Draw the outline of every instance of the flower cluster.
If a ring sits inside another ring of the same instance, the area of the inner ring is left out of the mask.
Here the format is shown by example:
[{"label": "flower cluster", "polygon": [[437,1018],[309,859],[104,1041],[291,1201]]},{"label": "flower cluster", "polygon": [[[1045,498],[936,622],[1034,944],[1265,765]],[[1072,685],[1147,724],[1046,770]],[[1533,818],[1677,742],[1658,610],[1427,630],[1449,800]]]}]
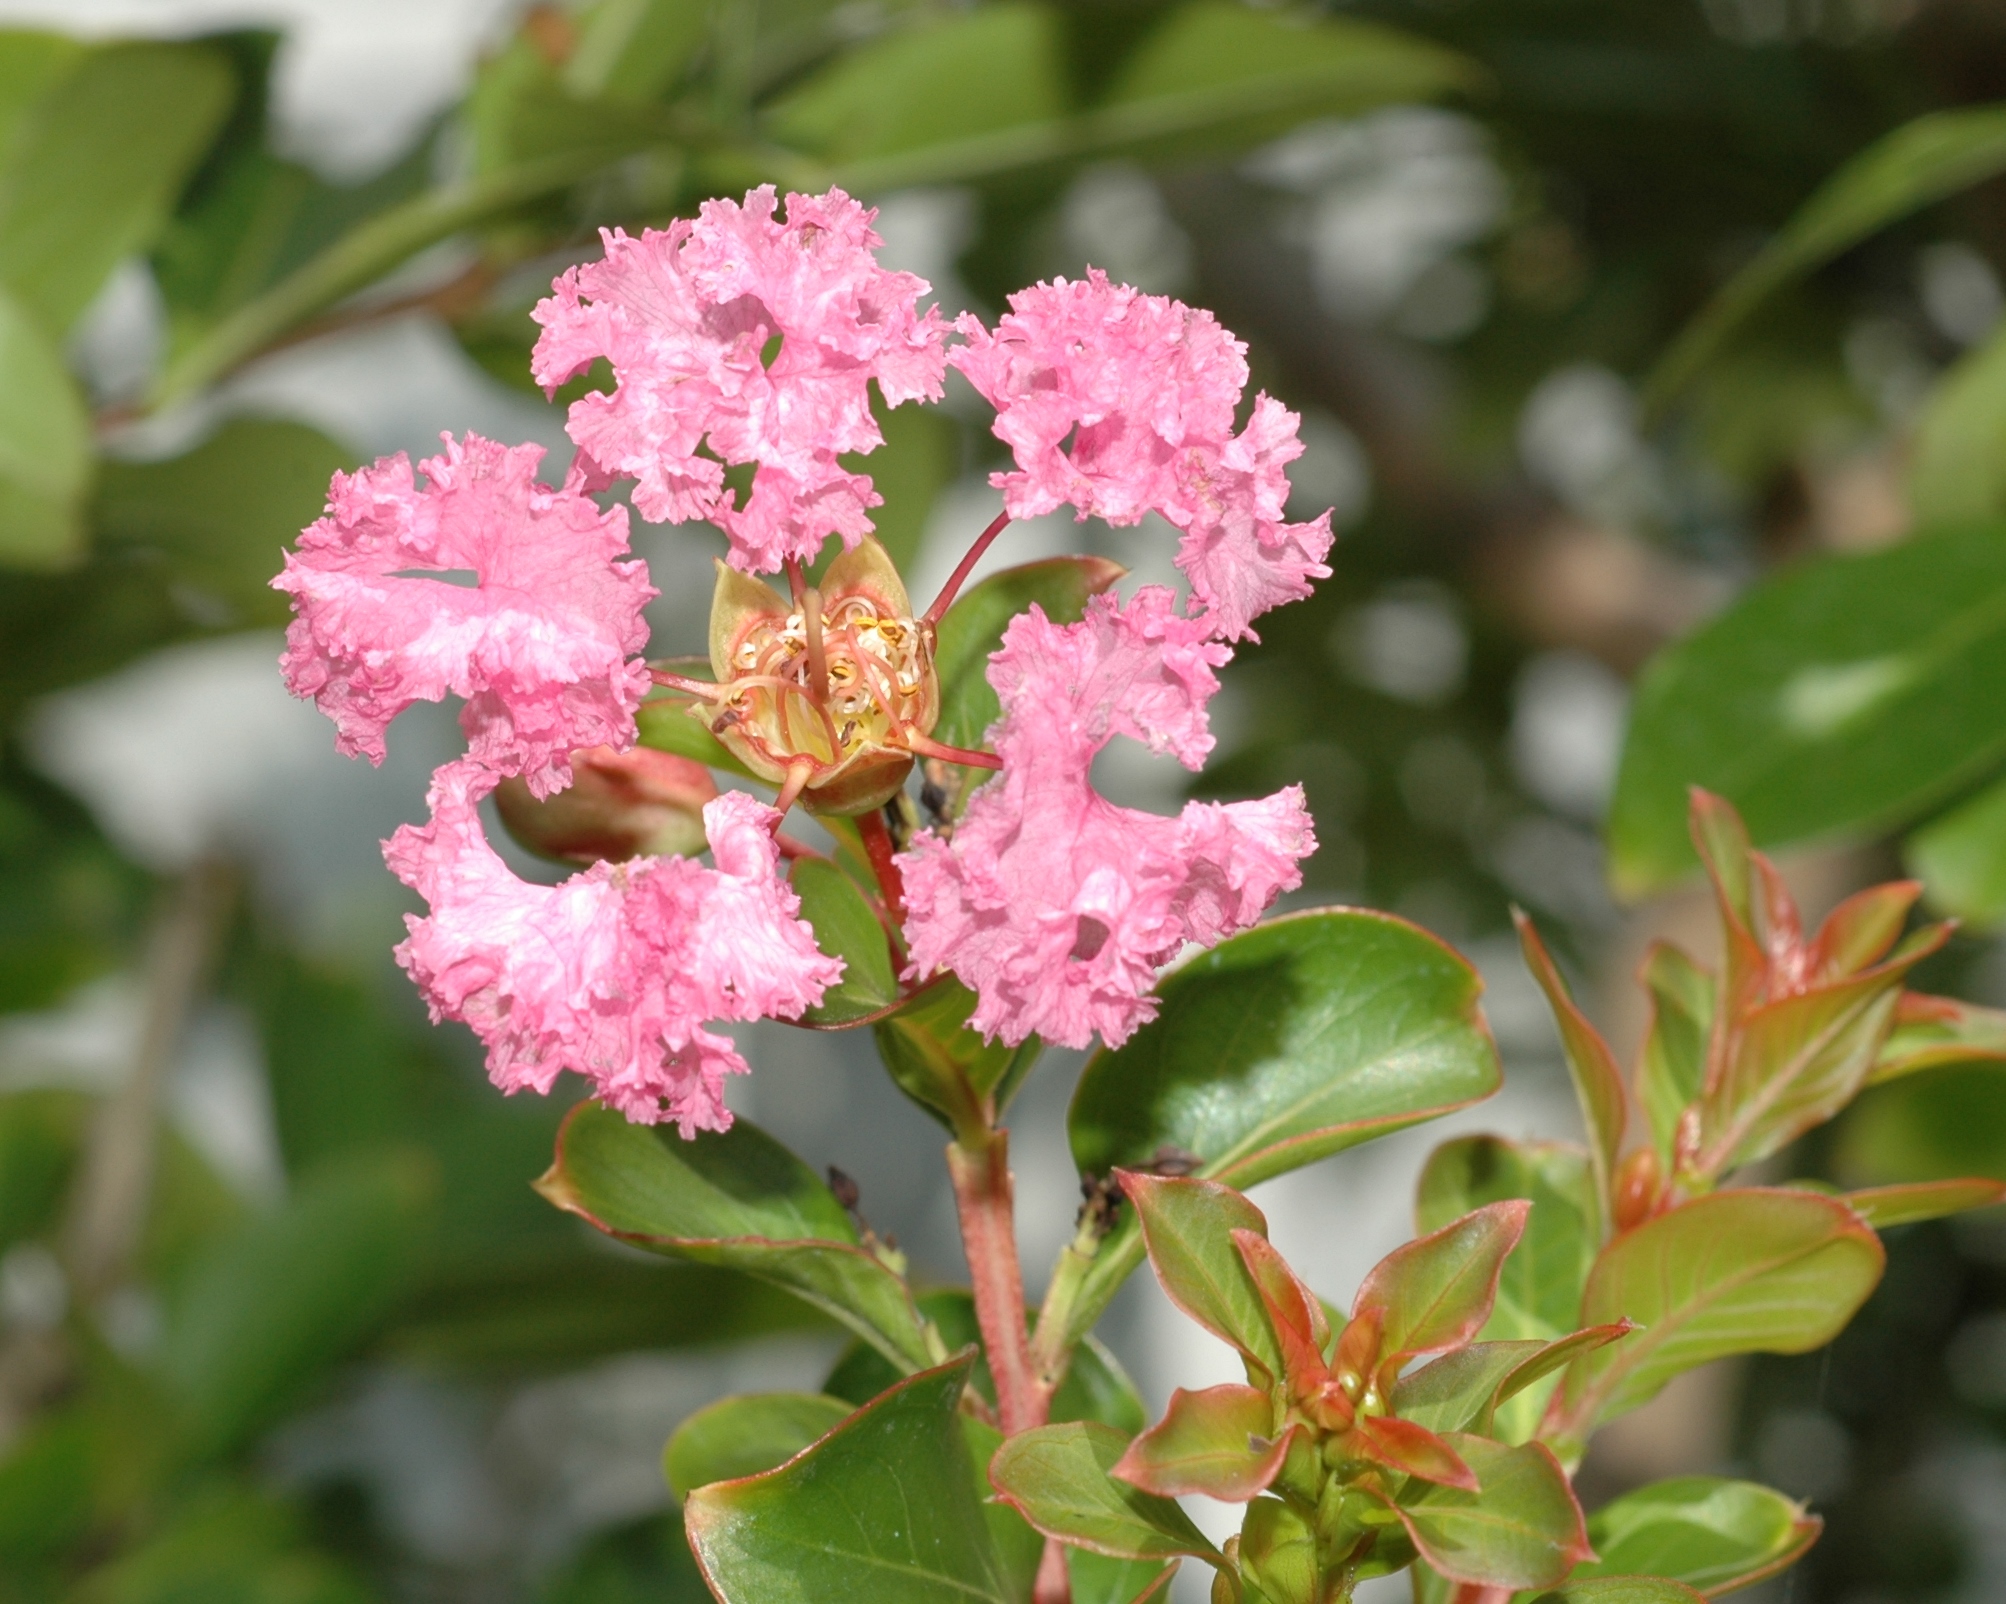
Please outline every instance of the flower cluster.
[{"label": "flower cluster", "polygon": [[[874,828],[918,756],[1001,769],[954,820],[877,854],[886,918],[903,917],[909,987],[951,971],[977,992],[976,1028],[1009,1041],[1120,1042],[1153,1015],[1156,974],[1182,950],[1249,926],[1299,875],[1314,839],[1299,787],[1234,805],[1192,803],[1173,819],[1113,806],[1091,787],[1093,757],[1118,735],[1200,767],[1217,670],[1265,609],[1307,594],[1331,543],[1329,520],[1284,521],[1298,419],[1264,394],[1234,429],[1248,376],[1243,348],[1206,313],[1110,283],[1099,272],[1022,291],[995,328],[917,308],[924,281],[877,265],[873,213],[839,192],[778,200],[769,186],[637,238],[609,231],[602,258],[567,270],[538,308],[534,376],[551,391],[603,358],[616,382],[573,403],[566,424],[578,452],[561,488],[535,481],[540,451],[467,437],[413,471],[401,455],[334,481],[326,516],[309,528],[277,581],[297,608],[283,665],[289,685],[335,718],[342,750],[382,760],[386,725],[412,701],[462,697],[468,752],[434,777],[429,823],[402,828],[385,847],[392,869],[430,905],[398,953],[435,1013],[473,1026],[498,1086],[543,1092],[567,1069],[636,1121],[675,1120],[686,1134],[730,1123],[720,1087],[745,1062],[709,1021],[796,1016],[818,1004],[843,967],[821,951],[780,868],[780,818],[794,802]],[[1065,506],[1119,524],[1156,513],[1178,529],[1190,603],[1159,587],[1095,598],[1075,623],[1032,609],[1011,622],[987,670],[1003,711],[980,753],[935,744],[934,628],[955,587],[918,618],[871,531],[872,481],[841,460],[882,444],[870,405],[939,399],[950,363],[989,401],[1016,468],[994,475],[1008,521]],[[627,551],[627,511],[593,499],[622,479],[644,517],[715,522],[730,542],[712,627],[713,682],[687,680],[640,662],[652,589]],[[780,793],[775,807],[668,775],[621,776],[642,699],[662,684]],[[560,858],[605,857],[554,888],[521,882],[487,844],[478,809],[499,785],[512,829],[572,783],[574,753],[581,781],[543,833]],[[847,553],[814,588],[802,570],[833,536]],[[702,842],[713,860],[630,854]],[[753,468],[743,501],[725,480],[731,465]],[[791,597],[744,576],[786,571]],[[629,796],[647,819],[613,818]]]}]

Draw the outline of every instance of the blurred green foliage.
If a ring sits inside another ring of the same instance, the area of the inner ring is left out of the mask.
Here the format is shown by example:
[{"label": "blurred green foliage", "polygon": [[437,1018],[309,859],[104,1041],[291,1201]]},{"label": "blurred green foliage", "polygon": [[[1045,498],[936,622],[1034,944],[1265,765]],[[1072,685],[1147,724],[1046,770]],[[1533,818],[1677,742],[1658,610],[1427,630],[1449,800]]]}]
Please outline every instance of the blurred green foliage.
[{"label": "blurred green foliage", "polygon": [[[1207,789],[1237,795],[1305,780],[1323,844],[1309,890],[1398,909],[1459,942],[1501,935],[1511,896],[1558,918],[1576,954],[1611,930],[1586,804],[1552,800],[1526,753],[1528,666],[1560,652],[1624,676],[1724,591],[1787,559],[1801,565],[1682,646],[1643,683],[1612,836],[1634,887],[1681,872],[1684,785],[1719,785],[1768,841],[1875,841],[1891,827],[1944,907],[1984,920],[2006,911],[2006,816],[1986,648],[2001,604],[1984,567],[2001,512],[1999,340],[1932,311],[1928,251],[1956,243],[1996,276],[2006,251],[1998,184],[2006,26],[1982,5],[1366,0],[1337,14],[1209,0],[981,4],[602,0],[537,11],[480,66],[468,97],[375,178],[338,185],[276,148],[268,116],[274,34],[98,45],[22,30],[0,38],[0,1011],[46,1010],[107,975],[143,974],[161,886],[29,762],[36,700],[179,643],[281,620],[265,581],[351,448],[299,422],[241,416],[141,449],[129,426],[195,400],[268,350],[414,306],[443,322],[476,362],[523,385],[539,285],[610,226],[641,227],[757,181],[885,196],[911,186],[958,186],[970,200],[956,274],[982,303],[1097,252],[1067,222],[1083,171],[1145,174],[1186,262],[1172,286],[1248,338],[1259,383],[1351,432],[1371,469],[1371,502],[1315,600],[1274,614],[1231,672],[1237,714]],[[0,1326],[0,1601],[343,1600],[423,1595],[382,1520],[283,1490],[259,1469],[272,1428],[335,1395],[358,1360],[483,1380],[551,1373],[603,1356],[803,1328],[801,1305],[733,1270],[615,1256],[533,1195],[563,1109],[493,1096],[451,1038],[425,1031],[380,975],[309,954],[245,899],[210,931],[212,986],[256,1027],[286,1176],[282,1201],[247,1200],[164,1126],[143,1222],[119,1288]],[[1748,1442],[1785,1402],[1840,1412],[1860,1463],[1801,1596],[1834,1597],[1869,1575],[1889,1598],[1929,1597],[1959,1563],[1948,1519],[1901,1479],[1935,1429],[1999,1433],[1999,1412],[1934,1360],[1897,1389],[1891,1343],[1928,1354],[2006,1305],[1992,1250],[1935,1223],[1898,1238],[1889,1280],[1821,1383],[1816,1362],[1763,1361]],[[1814,1157],[1843,1182],[2006,1170],[2006,1091],[1996,1073],[1968,1069],[1873,1091]],[[8,1286],[65,1257],[103,1098],[47,1086],[0,1092],[0,1259]],[[1424,186],[1458,150],[1495,181],[1498,203],[1365,312],[1342,303],[1320,245],[1385,217],[1344,203]],[[1521,445],[1538,386],[1583,364],[1634,380],[1657,409],[1641,431],[1618,404],[1602,481],[1571,480]],[[653,1520],[608,1535],[533,1584],[550,1604],[703,1596],[677,1526]],[[972,425],[896,413],[876,459],[888,543],[915,548],[932,495],[999,454]],[[141,391],[94,392],[75,342],[105,284],[136,262],[161,297],[165,351]],[[1830,557],[1863,517],[1857,467],[1937,532],[1883,555]],[[1373,631],[1404,619],[1442,646],[1433,681],[1388,672]],[[1904,571],[1904,606],[1938,610],[1951,642],[1921,665],[1882,661],[1928,635],[1928,617],[1876,644]],[[1777,713],[1823,673],[1829,741],[1780,743]],[[1980,986],[1988,948],[1963,942],[1931,989]],[[1712,755],[1774,775],[1772,812],[1722,777]],[[1374,121],[1378,107],[1453,105],[1438,121]],[[1249,152],[1306,127],[1293,167]],[[1777,625],[1793,595],[1825,598],[1802,630]],[[1922,688],[1874,701],[1873,663]],[[431,278],[406,266],[444,240],[460,242]]]}]

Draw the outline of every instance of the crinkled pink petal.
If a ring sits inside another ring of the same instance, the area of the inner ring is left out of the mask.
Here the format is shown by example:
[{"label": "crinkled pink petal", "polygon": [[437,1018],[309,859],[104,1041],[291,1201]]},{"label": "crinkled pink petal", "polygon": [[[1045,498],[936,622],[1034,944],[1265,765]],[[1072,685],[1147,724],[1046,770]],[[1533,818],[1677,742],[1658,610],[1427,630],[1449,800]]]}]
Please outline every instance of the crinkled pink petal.
[{"label": "crinkled pink petal", "polygon": [[1129,524],[1175,500],[1180,456],[1192,447],[1223,450],[1232,433],[1234,411],[1248,376],[1243,347],[1205,311],[1112,283],[1097,269],[1080,282],[1057,279],[1017,292],[993,334],[969,313],[957,325],[968,341],[947,357],[997,410],[994,432],[1012,448],[1018,470],[992,476],[1013,519],[1037,516],[1065,503],[1115,524]]},{"label": "crinkled pink petal", "polygon": [[[634,711],[651,686],[646,667],[630,658],[647,644],[643,607],[656,595],[641,561],[616,561],[629,550],[624,508],[601,512],[572,479],[560,490],[535,482],[541,446],[505,447],[471,434],[420,465],[428,483],[420,490],[403,453],[332,481],[326,515],[305,530],[273,587],[291,593],[296,614],[280,666],[294,694],[312,698],[336,723],[340,750],[382,762],[386,726],[412,702],[460,695],[471,757],[499,775],[521,774],[540,796],[569,781],[568,753],[589,746],[626,747],[635,740]],[[466,587],[426,573],[470,573],[477,583]]]},{"label": "crinkled pink petal", "polygon": [[1083,282],[1051,281],[1017,293],[993,335],[970,313],[957,325],[968,341],[947,357],[998,410],[994,431],[1012,450],[1018,468],[992,476],[1013,519],[1040,515],[1064,504],[1116,524],[1133,524],[1153,509],[1185,532],[1177,560],[1221,639],[1249,638],[1251,619],[1271,607],[1308,595],[1311,580],[1328,576],[1329,515],[1301,525],[1285,523],[1286,464],[1301,453],[1297,416],[1265,395],[1258,396],[1245,431],[1233,434],[1234,414],[1248,376],[1243,347],[1206,312],[1110,282],[1096,269]]},{"label": "crinkled pink petal", "polygon": [[1015,1045],[1034,1032],[1055,1043],[1083,1048],[1094,1034],[1117,1046],[1157,1012],[1152,992],[1159,969],[1190,942],[1209,944],[1253,923],[1278,894],[1301,883],[1300,861],[1316,844],[1300,786],[1249,803],[1191,803],[1174,819],[1117,807],[1094,793],[1089,778],[1092,759],[1116,734],[1128,734],[1197,768],[1212,744],[1204,712],[1229,649],[1210,639],[1207,620],[1179,617],[1170,591],[1145,586],[1125,609],[1114,595],[1096,597],[1079,624],[1054,625],[1036,608],[1012,621],[988,671],[1004,711],[991,733],[1003,773],[975,795],[949,840],[923,833],[902,857],[913,977],[949,969],[978,993],[972,1026]]},{"label": "crinkled pink petal", "polygon": [[[840,454],[873,451],[883,440],[870,411],[868,384],[874,378],[887,404],[941,397],[947,329],[935,309],[914,311],[926,282],[876,265],[875,213],[836,189],[822,196],[788,195],[785,222],[775,220],[775,190],[763,185],[738,202],[707,200],[697,217],[634,237],[605,231],[603,259],[569,269],[533,314],[543,328],[531,362],[537,380],[553,390],[603,356],[611,362],[618,386],[574,402],[566,428],[597,466],[636,478],[634,505],[657,521],[713,520],[730,535],[730,562],[751,573],[777,570],[788,557],[811,559],[831,533],[851,547],[872,528],[868,510],[881,503],[867,476],[844,469]],[[759,464],[751,494],[742,508],[724,482],[724,464]]]},{"label": "crinkled pink petal", "polygon": [[487,1048],[489,1076],[502,1090],[546,1092],[565,1069],[587,1076],[596,1095],[637,1123],[676,1122],[685,1136],[732,1123],[721,1093],[725,1076],[748,1068],[729,1039],[705,1027],[712,1020],[798,1015],[840,977],[843,965],[819,952],[792,890],[778,876],[772,810],[744,793],[725,793],[705,805],[704,818],[718,867],[676,857],[601,863],[553,887],[524,883],[492,852],[477,807],[495,778],[470,761],[460,761],[434,776],[429,823],[399,828],[384,849],[394,873],[427,900],[427,916],[407,916],[408,938],[396,951],[437,1019],[451,1017],[471,1026]]},{"label": "crinkled pink petal", "polygon": [[1216,454],[1200,450],[1187,454],[1175,503],[1163,510],[1185,532],[1176,558],[1221,639],[1253,638],[1250,620],[1271,608],[1310,595],[1313,581],[1331,574],[1325,560],[1333,540],[1329,511],[1308,522],[1288,523],[1283,518],[1289,489],[1284,467],[1304,450],[1297,436],[1298,416],[1264,394],[1257,396],[1247,428]]}]

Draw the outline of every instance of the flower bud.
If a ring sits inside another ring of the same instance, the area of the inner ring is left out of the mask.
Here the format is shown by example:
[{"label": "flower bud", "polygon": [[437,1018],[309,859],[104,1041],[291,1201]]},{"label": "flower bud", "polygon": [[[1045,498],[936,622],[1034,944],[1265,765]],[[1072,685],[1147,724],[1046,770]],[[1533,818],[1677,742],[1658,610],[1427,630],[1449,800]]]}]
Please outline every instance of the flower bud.
[{"label": "flower bud", "polygon": [[621,753],[601,745],[571,754],[572,785],[544,800],[535,799],[522,779],[504,779],[495,792],[498,811],[511,836],[533,854],[556,861],[588,865],[597,861],[622,861],[636,856],[697,855],[707,846],[702,808],[719,793],[709,769],[691,759],[639,746]]},{"label": "flower bud", "polygon": [[1613,1183],[1613,1218],[1617,1231],[1627,1231],[1647,1219],[1656,1208],[1662,1189],[1662,1171],[1656,1150],[1646,1147],[1633,1152],[1618,1168]]},{"label": "flower bud", "polygon": [[734,755],[768,783],[782,786],[801,764],[809,770],[800,801],[811,813],[860,814],[880,806],[902,787],[914,761],[903,737],[929,734],[940,712],[931,627],[916,620],[897,570],[877,541],[867,538],[831,563],[820,587],[808,589],[798,606],[769,585],[719,563],[710,630],[710,662],[722,696],[691,708]]}]

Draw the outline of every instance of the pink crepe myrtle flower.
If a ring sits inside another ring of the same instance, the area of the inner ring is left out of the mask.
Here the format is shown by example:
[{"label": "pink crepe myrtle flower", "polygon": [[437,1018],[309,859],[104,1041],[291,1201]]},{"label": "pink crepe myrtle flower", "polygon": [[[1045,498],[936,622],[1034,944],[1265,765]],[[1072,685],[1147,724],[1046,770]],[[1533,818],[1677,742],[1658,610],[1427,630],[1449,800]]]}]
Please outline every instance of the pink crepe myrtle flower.
[{"label": "pink crepe myrtle flower", "polygon": [[392,871],[427,900],[429,914],[407,916],[408,936],[396,956],[423,993],[433,1017],[465,1021],[487,1047],[489,1076],[501,1090],[547,1093],[562,1070],[587,1076],[596,1095],[636,1123],[676,1122],[685,1137],[732,1124],[722,1096],[724,1076],[748,1070],[731,1039],[704,1027],[711,1020],[794,1016],[818,1002],[844,966],[819,952],[793,890],[777,876],[774,810],[742,792],[719,795],[702,810],[715,868],[679,856],[597,864],[553,887],[524,883],[494,853],[483,830],[477,804],[496,779],[473,762],[442,767],[433,780],[428,823],[402,826],[384,846]]},{"label": "pink crepe myrtle flower", "polygon": [[[651,685],[645,666],[631,659],[648,641],[642,610],[655,595],[642,562],[617,560],[629,551],[625,510],[600,511],[572,478],[558,490],[535,481],[541,446],[505,447],[471,433],[419,465],[427,483],[419,489],[404,453],[333,479],[325,515],[306,529],[273,586],[291,594],[296,615],[280,665],[293,694],[312,699],[335,721],[339,749],[381,763],[386,726],[412,702],[460,695],[470,756],[498,775],[521,775],[538,796],[559,788],[569,778],[568,754],[579,747],[632,745],[635,710]],[[477,582],[467,587],[425,574],[468,570]]]},{"label": "pink crepe myrtle flower", "polygon": [[1322,561],[1332,541],[1328,517],[1291,526],[1282,520],[1288,489],[1284,467],[1301,453],[1297,416],[1262,394],[1244,433],[1234,435],[1234,416],[1248,377],[1244,346],[1204,311],[1113,283],[1092,269],[1085,281],[1052,280],[1016,293],[993,334],[969,313],[957,325],[968,341],[947,357],[997,410],[994,433],[1011,447],[1018,468],[991,476],[1013,519],[1040,515],[1066,504],[1120,526],[1155,510],[1185,532],[1177,560],[1221,639],[1249,638],[1251,618],[1270,607],[1308,594],[1310,580],[1329,575]]},{"label": "pink crepe myrtle flower", "polygon": [[1156,973],[1188,943],[1211,944],[1255,921],[1276,895],[1302,881],[1298,863],[1316,844],[1300,786],[1248,803],[1189,803],[1176,818],[1115,807],[1092,790],[1092,759],[1116,734],[1134,737],[1196,769],[1212,746],[1205,710],[1229,650],[1212,639],[1206,620],[1179,617],[1171,591],[1145,586],[1125,608],[1112,594],[1093,598],[1081,623],[1056,626],[1036,607],[1012,621],[988,671],[1004,710],[990,737],[1003,763],[1002,775],[975,794],[950,840],[924,833],[902,857],[913,978],[949,969],[979,994],[973,1028],[1015,1045],[1034,1032],[1057,1044],[1083,1048],[1094,1033],[1116,1046],[1155,1015]]},{"label": "pink crepe myrtle flower", "polygon": [[[619,381],[613,392],[588,394],[571,405],[567,431],[599,472],[635,477],[634,504],[651,521],[711,520],[730,535],[730,561],[745,572],[773,572],[788,559],[811,560],[832,533],[850,549],[872,527],[867,510],[881,503],[868,476],[844,469],[839,454],[873,451],[883,440],[869,409],[868,381],[875,378],[887,405],[942,396],[946,329],[936,310],[914,311],[928,284],[917,276],[877,267],[874,212],[835,189],[822,196],[788,195],[785,222],[775,220],[775,190],[764,185],[737,202],[707,200],[697,217],[634,237],[607,230],[603,259],[568,269],[532,315],[544,328],[531,359],[535,378],[551,391],[603,356]],[[725,464],[757,464],[748,501],[740,508],[723,480]]]}]

